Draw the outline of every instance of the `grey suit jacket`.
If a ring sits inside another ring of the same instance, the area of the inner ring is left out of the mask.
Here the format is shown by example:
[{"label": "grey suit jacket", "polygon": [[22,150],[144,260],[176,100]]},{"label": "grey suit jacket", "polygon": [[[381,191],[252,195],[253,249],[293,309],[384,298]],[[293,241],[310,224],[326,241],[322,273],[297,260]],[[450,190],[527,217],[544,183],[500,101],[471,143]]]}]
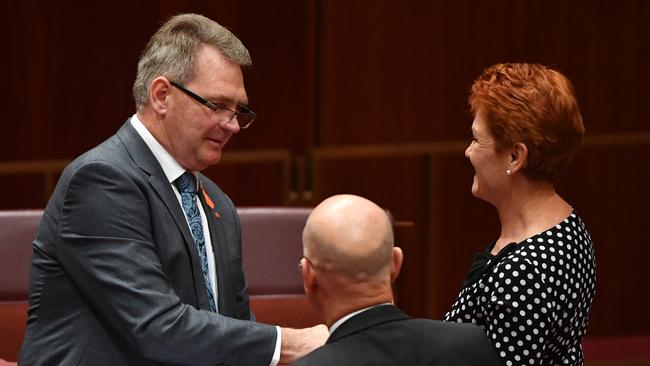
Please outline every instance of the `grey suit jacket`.
[{"label": "grey suit jacket", "polygon": [[496,366],[501,364],[490,341],[479,327],[472,324],[457,324],[425,319],[412,319],[393,305],[383,305],[368,310],[350,318],[332,333],[325,345],[299,360],[294,366],[353,366],[393,366],[398,365],[421,366],[459,366],[463,365]]},{"label": "grey suit jacket", "polygon": [[232,201],[211,181],[200,174],[199,181],[214,205],[214,210],[207,205],[203,194],[199,194],[207,217],[216,264],[219,314],[210,313],[206,289],[196,248],[181,207],[160,165],[128,120],[117,134],[75,160],[65,169],[45,210],[33,247],[27,332],[20,355],[20,365],[256,365],[269,365],[273,353],[277,334],[273,326],[255,323],[249,307],[242,262],[239,220]]}]

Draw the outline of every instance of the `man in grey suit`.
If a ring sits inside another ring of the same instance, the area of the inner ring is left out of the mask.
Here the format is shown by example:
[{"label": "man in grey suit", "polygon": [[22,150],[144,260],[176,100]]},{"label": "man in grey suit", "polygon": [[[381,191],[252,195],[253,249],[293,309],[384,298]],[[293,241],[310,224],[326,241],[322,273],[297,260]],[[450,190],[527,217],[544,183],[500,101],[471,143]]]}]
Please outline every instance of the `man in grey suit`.
[{"label": "man in grey suit", "polygon": [[234,35],[216,23],[200,15],[184,14],[172,18],[160,28],[150,41],[141,57],[133,90],[137,111],[113,137],[78,158],[65,169],[47,206],[33,246],[27,331],[20,357],[20,365],[272,365],[289,363],[324,342],[327,334],[324,326],[298,330],[257,323],[250,311],[242,263],[239,221],[233,204],[217,185],[198,172],[220,160],[223,147],[234,134],[249,126],[256,115],[248,108],[241,67],[251,63],[248,51]]},{"label": "man in grey suit", "polygon": [[394,246],[392,227],[386,212],[369,200],[354,195],[339,195],[327,199],[315,208],[309,218],[303,233],[303,257],[300,264],[307,296],[322,314],[331,333],[326,345],[309,354],[293,365],[299,366],[352,365],[358,366],[405,365],[428,365],[434,366],[468,365],[495,366],[501,364],[492,345],[480,328],[472,324],[459,324],[423,319],[411,319],[393,304],[392,283],[397,276],[401,267],[403,256],[401,249]]}]

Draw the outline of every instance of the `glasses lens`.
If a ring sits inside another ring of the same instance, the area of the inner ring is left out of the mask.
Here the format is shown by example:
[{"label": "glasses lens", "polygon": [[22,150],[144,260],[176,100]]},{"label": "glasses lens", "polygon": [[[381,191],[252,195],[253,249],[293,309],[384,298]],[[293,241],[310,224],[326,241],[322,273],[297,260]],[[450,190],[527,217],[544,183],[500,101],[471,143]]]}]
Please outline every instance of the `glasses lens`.
[{"label": "glasses lens", "polygon": [[252,123],[256,116],[256,115],[253,111],[246,107],[242,106],[241,105],[237,118],[238,123],[241,129],[245,129],[249,127]]}]

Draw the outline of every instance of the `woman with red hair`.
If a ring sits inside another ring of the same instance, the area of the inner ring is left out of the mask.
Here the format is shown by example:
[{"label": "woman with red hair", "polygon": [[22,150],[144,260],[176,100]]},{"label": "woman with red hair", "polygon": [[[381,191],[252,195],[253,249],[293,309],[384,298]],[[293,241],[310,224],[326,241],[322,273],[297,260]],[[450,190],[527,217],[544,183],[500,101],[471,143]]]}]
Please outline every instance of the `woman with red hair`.
[{"label": "woman with red hair", "polygon": [[445,317],[446,321],[475,323],[483,328],[506,366],[519,365],[583,365],[583,357],[581,347],[595,290],[595,256],[590,236],[578,213],[554,190],[559,174],[565,169],[576,151],[585,130],[571,82],[558,72],[538,64],[499,64],[486,69],[473,84],[469,101],[474,118],[472,126],[473,139],[465,153],[475,170],[472,191],[473,195],[492,204],[497,210],[501,225],[500,237],[490,243],[484,253],[478,253],[457,299]]}]

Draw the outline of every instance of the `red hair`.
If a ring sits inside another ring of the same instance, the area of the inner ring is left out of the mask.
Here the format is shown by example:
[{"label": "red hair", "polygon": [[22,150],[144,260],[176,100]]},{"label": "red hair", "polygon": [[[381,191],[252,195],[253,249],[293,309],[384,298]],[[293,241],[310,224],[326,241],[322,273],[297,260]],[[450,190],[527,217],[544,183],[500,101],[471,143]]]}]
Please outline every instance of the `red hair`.
[{"label": "red hair", "polygon": [[528,148],[528,160],[523,172],[526,176],[534,180],[543,180],[555,183],[559,175],[568,165],[577,149],[585,130],[582,117],[576,100],[571,82],[559,72],[538,64],[511,63],[495,65],[484,70],[472,85],[469,102],[473,115],[480,114],[486,121],[491,133],[495,137],[497,153],[521,141]]}]

